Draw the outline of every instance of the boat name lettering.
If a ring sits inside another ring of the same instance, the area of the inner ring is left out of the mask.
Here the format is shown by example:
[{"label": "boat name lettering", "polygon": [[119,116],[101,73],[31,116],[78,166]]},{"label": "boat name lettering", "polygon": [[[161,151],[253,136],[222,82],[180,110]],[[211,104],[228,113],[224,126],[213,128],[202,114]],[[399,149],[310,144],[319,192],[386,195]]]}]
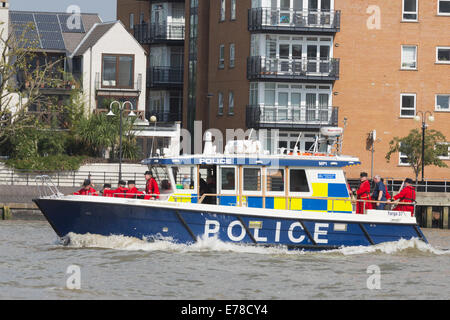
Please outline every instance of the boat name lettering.
[{"label": "boat name lettering", "polygon": [[[256,242],[260,243],[269,241],[268,238],[273,239],[274,242],[280,242],[280,237],[284,234],[289,240],[289,242],[296,244],[304,243],[308,238],[302,225],[299,221],[290,223],[289,228],[285,225],[282,229],[282,222],[277,220],[274,232],[269,231],[273,228],[263,229],[258,225],[252,222],[248,228],[253,230],[252,235]],[[247,235],[247,231],[246,229],[239,220],[234,220],[222,227],[218,220],[207,220],[205,221],[204,234],[206,238],[215,237],[226,237],[226,240],[230,240],[234,242],[241,242]],[[313,234],[314,241],[318,244],[327,244],[328,242],[327,236],[329,225],[328,223],[314,223]]]},{"label": "boat name lettering", "polygon": [[320,166],[327,166],[327,162],[325,161],[319,161],[318,164]]},{"label": "boat name lettering", "polygon": [[233,164],[233,162],[231,158],[212,159],[209,159],[201,158],[199,161],[200,164]]}]

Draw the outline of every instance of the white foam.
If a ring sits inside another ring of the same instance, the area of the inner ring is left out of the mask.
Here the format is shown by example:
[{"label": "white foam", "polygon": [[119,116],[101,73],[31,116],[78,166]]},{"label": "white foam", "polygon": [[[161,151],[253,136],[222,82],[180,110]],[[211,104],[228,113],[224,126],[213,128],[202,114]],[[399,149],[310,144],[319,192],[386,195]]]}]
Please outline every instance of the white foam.
[{"label": "white foam", "polygon": [[[185,252],[206,252],[211,251],[262,254],[276,255],[307,254],[317,254],[317,252],[311,252],[295,250],[288,250],[285,246],[272,247],[268,247],[239,244],[224,242],[215,238],[208,238],[204,237],[198,238],[197,243],[187,244],[181,244],[172,242],[170,238],[164,238],[150,242],[145,239],[140,239],[118,235],[104,236],[92,234],[78,235],[80,234],[69,233],[70,241],[69,247],[76,248],[98,248],[133,251],[145,251],[149,252],[154,251]],[[363,246],[343,247],[339,249],[327,251],[324,253],[336,253],[346,255],[357,255],[378,253],[391,254],[396,254],[407,251],[432,254],[437,255],[450,254],[450,250],[442,250],[434,248],[429,244],[423,242],[416,238],[408,240],[402,239],[395,242],[388,242],[372,246]]]}]

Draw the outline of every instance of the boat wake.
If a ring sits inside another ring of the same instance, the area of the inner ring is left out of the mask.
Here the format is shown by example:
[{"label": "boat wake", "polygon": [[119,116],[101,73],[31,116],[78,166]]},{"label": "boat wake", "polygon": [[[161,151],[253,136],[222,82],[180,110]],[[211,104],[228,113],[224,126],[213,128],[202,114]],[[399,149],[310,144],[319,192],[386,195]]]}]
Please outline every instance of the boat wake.
[{"label": "boat wake", "polygon": [[279,255],[333,254],[338,254],[347,256],[352,255],[377,254],[388,254],[392,255],[411,254],[450,255],[450,250],[438,249],[415,238],[408,240],[402,239],[395,242],[388,242],[372,246],[360,246],[344,247],[333,250],[317,252],[311,251],[289,250],[284,246],[273,247],[257,246],[246,244],[237,244],[224,242],[215,238],[199,238],[196,243],[186,244],[175,243],[169,238],[148,239],[140,239],[118,235],[104,236],[92,234],[79,235],[71,233],[67,235],[70,239],[69,248],[89,248],[152,252],[156,251],[177,252],[183,253],[190,252],[228,252],[258,254]]}]

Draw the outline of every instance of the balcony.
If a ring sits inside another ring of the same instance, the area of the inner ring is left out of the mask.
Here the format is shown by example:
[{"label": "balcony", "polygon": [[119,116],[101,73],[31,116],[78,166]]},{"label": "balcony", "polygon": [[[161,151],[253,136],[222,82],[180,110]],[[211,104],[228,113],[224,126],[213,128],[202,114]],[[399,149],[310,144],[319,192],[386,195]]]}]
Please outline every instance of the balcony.
[{"label": "balcony", "polygon": [[278,81],[297,82],[307,82],[311,81],[332,82],[339,79],[339,59],[312,59],[308,58],[302,59],[291,59],[269,58],[258,56],[248,57],[247,64],[247,76],[248,80]]},{"label": "balcony", "polygon": [[142,23],[134,26],[134,36],[140,44],[147,45],[164,43],[168,43],[179,45],[183,45],[185,37],[185,24],[152,24]]},{"label": "balcony", "polygon": [[322,11],[282,9],[264,8],[253,8],[248,10],[248,30],[252,32],[278,32],[299,34],[303,33],[334,34],[340,30],[340,11]]},{"label": "balcony", "polygon": [[183,74],[184,70],[183,67],[151,67],[148,69],[147,76],[148,76],[147,85],[150,88],[158,88],[162,89],[167,88],[182,88],[183,84]]},{"label": "balcony", "polygon": [[338,126],[338,107],[326,106],[307,106],[289,107],[258,105],[249,105],[246,109],[246,124],[248,128],[261,129],[268,129],[273,128],[277,129],[316,130],[325,126]]},{"label": "balcony", "polygon": [[155,116],[157,119],[157,123],[164,123],[177,122],[181,122],[182,120],[182,113],[181,111],[175,112],[159,111],[155,110],[149,112],[148,116],[149,120],[151,116]]},{"label": "balcony", "polygon": [[129,86],[121,86],[115,81],[110,81],[102,80],[99,72],[97,72],[95,78],[95,89],[98,95],[100,92],[109,93],[116,93],[120,92],[125,94],[129,94],[133,96],[139,95],[142,90],[142,74],[138,74],[137,81],[133,83]]}]

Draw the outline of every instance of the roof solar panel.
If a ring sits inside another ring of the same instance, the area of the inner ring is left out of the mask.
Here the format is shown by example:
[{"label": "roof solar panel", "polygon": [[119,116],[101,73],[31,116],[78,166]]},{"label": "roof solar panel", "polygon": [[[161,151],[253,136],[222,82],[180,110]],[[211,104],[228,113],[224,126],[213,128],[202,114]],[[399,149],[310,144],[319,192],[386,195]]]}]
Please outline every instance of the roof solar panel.
[{"label": "roof solar panel", "polygon": [[62,32],[67,33],[85,33],[82,16],[79,16],[79,19],[69,14],[58,14],[59,19]]}]

